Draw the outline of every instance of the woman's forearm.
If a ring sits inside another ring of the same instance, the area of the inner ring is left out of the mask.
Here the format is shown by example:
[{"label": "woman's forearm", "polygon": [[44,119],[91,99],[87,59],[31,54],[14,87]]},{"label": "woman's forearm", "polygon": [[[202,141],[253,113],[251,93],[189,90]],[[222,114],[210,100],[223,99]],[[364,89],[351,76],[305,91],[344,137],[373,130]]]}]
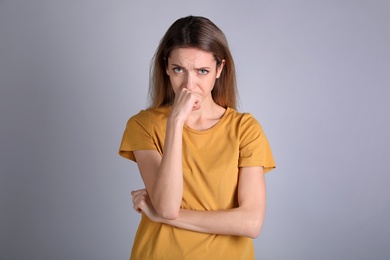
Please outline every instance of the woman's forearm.
[{"label": "woman's forearm", "polygon": [[165,137],[164,153],[162,157],[160,166],[158,170],[153,188],[149,193],[152,203],[156,211],[162,218],[169,219],[173,219],[178,216],[180,207],[182,201],[183,189],[182,152],[182,141],[183,123],[172,118],[170,118],[167,123],[166,138]]},{"label": "woman's forearm", "polygon": [[266,193],[265,180],[263,172],[263,167],[241,167],[239,173],[239,181],[237,195],[238,203],[238,207],[226,210],[204,211],[198,211],[181,209],[177,219],[169,220],[163,219],[158,221],[180,228],[200,232],[215,234],[245,236],[253,238],[257,237],[260,233],[264,221],[266,206]]},{"label": "woman's forearm", "polygon": [[163,223],[171,225],[176,227],[193,231],[207,233],[223,235],[227,235],[244,236],[252,238],[256,238],[260,233],[264,221],[265,209],[261,210],[257,209],[256,210],[239,207],[235,209],[211,211],[197,211],[181,209],[178,218],[171,220],[167,219],[159,220]]},{"label": "woman's forearm", "polygon": [[262,167],[241,167],[239,173],[239,179],[237,195],[237,201],[239,206],[235,208],[223,210],[198,210],[200,211],[183,209],[177,210],[177,216],[170,218],[165,217],[155,209],[148,192],[144,189],[132,192],[134,209],[145,214],[153,221],[171,225],[183,229],[199,232],[214,234],[244,236],[255,238],[258,236],[262,227],[265,215],[266,203],[266,193],[265,180]]}]

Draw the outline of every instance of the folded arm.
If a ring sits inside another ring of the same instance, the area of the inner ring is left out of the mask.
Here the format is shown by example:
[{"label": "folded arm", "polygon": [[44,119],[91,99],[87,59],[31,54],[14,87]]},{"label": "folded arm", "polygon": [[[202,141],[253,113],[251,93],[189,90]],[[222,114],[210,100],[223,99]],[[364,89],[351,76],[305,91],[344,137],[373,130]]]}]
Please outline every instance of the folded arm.
[{"label": "folded arm", "polygon": [[134,207],[137,211],[145,213],[152,221],[164,223],[180,228],[200,232],[213,234],[245,236],[255,238],[260,234],[265,215],[266,197],[266,193],[265,180],[262,167],[240,167],[238,189],[238,207],[233,209],[209,211],[198,211],[182,209],[180,210],[177,218],[167,219],[158,214],[154,209],[152,204],[149,199],[149,194],[146,190],[141,190],[133,192],[133,199]]}]

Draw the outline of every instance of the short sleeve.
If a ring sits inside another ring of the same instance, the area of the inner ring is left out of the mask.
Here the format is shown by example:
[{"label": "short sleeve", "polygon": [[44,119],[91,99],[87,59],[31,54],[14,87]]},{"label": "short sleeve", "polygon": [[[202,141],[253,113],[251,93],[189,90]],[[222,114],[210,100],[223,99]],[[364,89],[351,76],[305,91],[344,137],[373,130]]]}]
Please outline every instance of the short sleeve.
[{"label": "short sleeve", "polygon": [[264,167],[264,174],[276,167],[270,146],[261,126],[255,118],[249,113],[244,114],[240,124],[240,131],[239,160],[238,165],[239,167],[260,166]]},{"label": "short sleeve", "polygon": [[129,119],[126,125],[123,135],[119,150],[119,155],[125,158],[135,161],[135,158],[133,152],[135,150],[157,150],[151,134],[152,125],[149,118],[147,111],[140,111],[139,113]]}]

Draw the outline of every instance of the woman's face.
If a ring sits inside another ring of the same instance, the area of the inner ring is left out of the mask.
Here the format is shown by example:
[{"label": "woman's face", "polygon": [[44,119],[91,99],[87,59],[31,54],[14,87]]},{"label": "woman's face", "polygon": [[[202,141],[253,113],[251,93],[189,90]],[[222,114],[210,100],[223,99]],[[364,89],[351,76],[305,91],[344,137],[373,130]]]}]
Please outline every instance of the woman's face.
[{"label": "woman's face", "polygon": [[176,93],[183,88],[185,88],[198,94],[203,97],[203,102],[208,99],[212,100],[211,93],[215,83],[216,79],[220,77],[225,61],[217,68],[216,61],[212,53],[194,48],[176,48],[173,50],[168,58],[168,64],[165,72],[169,75],[173,91]]}]

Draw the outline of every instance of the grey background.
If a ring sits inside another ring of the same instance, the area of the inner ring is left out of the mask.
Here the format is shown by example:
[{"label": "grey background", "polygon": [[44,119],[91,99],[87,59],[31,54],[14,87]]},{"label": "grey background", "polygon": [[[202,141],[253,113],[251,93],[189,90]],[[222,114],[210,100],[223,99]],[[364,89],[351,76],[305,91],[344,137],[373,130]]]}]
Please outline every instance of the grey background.
[{"label": "grey background", "polygon": [[268,211],[261,236],[254,241],[257,259],[390,259],[390,199],[388,187],[390,183],[390,101],[390,1],[161,1],[83,0],[73,1],[45,0],[1,0],[0,5],[0,172],[0,259],[128,259],[140,216],[131,209],[131,190],[141,188],[142,184],[135,164],[118,157],[117,151],[127,119],[146,106],[149,64],[158,42],[170,24],[177,18],[191,14],[209,17],[226,33],[237,67],[241,105],[239,110],[252,112],[262,125],[271,144],[278,168],[266,175],[268,191]]}]

